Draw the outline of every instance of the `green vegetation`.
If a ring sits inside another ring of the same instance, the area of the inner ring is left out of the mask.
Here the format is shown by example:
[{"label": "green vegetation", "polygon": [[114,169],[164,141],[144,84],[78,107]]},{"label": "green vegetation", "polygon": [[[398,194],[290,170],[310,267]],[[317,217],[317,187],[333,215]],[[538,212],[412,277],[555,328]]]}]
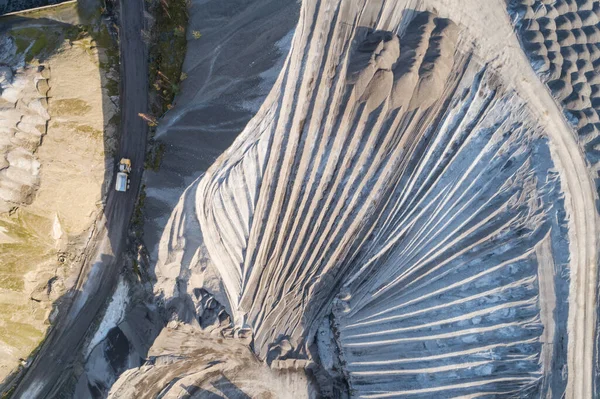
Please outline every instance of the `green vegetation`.
[{"label": "green vegetation", "polygon": [[30,63],[35,59],[41,59],[48,56],[54,52],[62,42],[62,35],[60,29],[26,27],[13,29],[10,34],[14,37],[18,52],[25,54],[25,62]]},{"label": "green vegetation", "polygon": [[143,185],[140,191],[140,193],[137,201],[132,220],[132,224],[134,228],[134,231],[139,232],[136,234],[141,234],[144,219],[143,212],[143,206],[144,208],[146,198],[145,185]]},{"label": "green vegetation", "polygon": [[[171,109],[175,96],[180,92],[180,82],[187,78],[186,74],[181,71],[187,50],[186,29],[188,22],[188,0],[146,0],[150,11],[156,17],[156,22],[151,33],[151,44],[149,58],[149,76],[151,99],[151,114],[139,114],[150,125],[150,137],[148,145],[149,149],[144,168],[158,172],[166,148],[164,144],[157,144],[154,139],[154,132],[158,122],[157,118]],[[192,31],[192,37],[198,40],[201,36],[200,31]]]},{"label": "green vegetation", "polygon": [[149,169],[156,172],[160,169],[160,165],[163,157],[166,150],[166,145],[163,143],[155,143],[155,145],[151,146],[147,154],[145,164],[145,169]]},{"label": "green vegetation", "polygon": [[63,16],[64,17],[78,13],[78,8],[77,3],[65,3],[61,4],[57,4],[51,8],[31,11],[27,11],[20,13],[20,15],[29,19],[37,19],[42,18],[59,20],[63,20]]},{"label": "green vegetation", "polygon": [[[3,298],[0,304],[0,343],[11,351],[6,361],[34,355],[43,344],[48,313],[50,304],[44,300],[30,300],[30,292],[43,292],[43,282],[56,271],[63,276],[66,266],[58,262],[56,243],[52,237],[53,220],[51,216],[43,217],[32,214],[22,208],[15,207],[9,214],[0,216],[0,288],[3,292]],[[113,25],[105,23],[99,16],[105,11],[100,8],[89,8],[90,16],[83,25],[68,25],[68,21],[76,21],[77,3],[25,14],[28,21],[9,26],[7,33],[13,39],[18,52],[24,57],[25,61],[33,66],[44,63],[50,57],[69,48],[69,44],[85,50],[105,73],[103,83],[109,95],[118,95],[119,53],[115,35],[111,35]],[[90,110],[90,104],[78,98],[49,101],[53,116],[85,116]],[[101,139],[104,135],[102,131],[88,126],[86,122],[63,121],[59,118],[50,122],[62,126],[71,125],[74,134],[90,136]],[[30,18],[51,18],[51,14],[57,16],[56,20],[66,22],[58,24],[38,23]],[[13,390],[6,387],[0,398],[9,398]],[[62,291],[62,283],[52,294],[52,299]],[[118,124],[121,116],[115,115],[110,122]],[[18,379],[18,370],[5,383]],[[7,366],[16,367],[16,363]]]},{"label": "green vegetation", "polygon": [[[39,341],[44,335],[41,331],[28,324],[11,321],[10,327],[0,327],[0,340],[12,347],[19,348],[26,348],[32,351],[36,347]],[[11,308],[6,310],[6,314],[10,314],[10,312],[26,312],[30,309],[24,306],[11,306]]]},{"label": "green vegetation", "polygon": [[34,57],[38,56],[42,51],[48,47],[48,41],[47,36],[43,35],[42,35],[35,40],[27,55],[27,59],[26,57],[27,62],[30,62],[33,58]]},{"label": "green vegetation", "polygon": [[[65,39],[76,45],[80,45],[90,53],[96,47],[101,48],[108,59],[100,64],[107,67],[118,65],[119,55],[117,45],[111,36],[107,26],[101,22],[90,25],[73,25],[57,27],[17,27],[11,30],[10,34],[15,40],[17,51],[25,55],[25,61],[30,63],[36,59],[42,60],[56,51]],[[94,21],[100,21],[99,15],[93,18]],[[101,12],[100,7],[95,13]]]},{"label": "green vegetation", "polygon": [[114,124],[115,126],[119,126],[121,122],[121,114],[119,113],[115,113],[117,114],[113,115],[109,121],[109,124]]},{"label": "green vegetation", "polygon": [[[99,26],[85,25],[71,26],[65,29],[65,38],[71,41],[73,45],[81,46],[90,55],[95,48],[99,49],[99,67],[106,73],[112,70],[118,72],[119,56],[118,45],[110,34],[109,30],[105,24],[100,24]],[[108,77],[104,86],[107,90],[109,96],[115,96],[119,94],[119,81]]]},{"label": "green vegetation", "polygon": [[152,105],[152,113],[160,116],[169,110],[174,98],[179,91],[179,83],[181,79],[182,69],[187,47],[186,30],[188,19],[187,8],[188,4],[186,0],[165,0],[153,2],[151,9],[156,18],[156,24],[154,28],[149,60],[149,81],[156,97]]},{"label": "green vegetation", "polygon": [[133,259],[132,262],[132,267],[134,272],[139,279],[143,278],[142,277],[139,262],[138,263],[137,259]]},{"label": "green vegetation", "polygon": [[[56,255],[49,237],[50,223],[47,219],[17,211],[13,216],[5,219],[0,219],[0,227],[11,240],[11,242],[0,243],[0,263],[2,267],[0,271],[0,288],[18,292],[24,289],[24,275],[31,270],[31,267],[51,259]],[[0,317],[2,313],[0,308]]]},{"label": "green vegetation", "polygon": [[103,138],[103,133],[101,130],[95,129],[88,125],[78,125],[76,129],[78,133],[83,135],[88,136],[99,139]]},{"label": "green vegetation", "polygon": [[91,110],[91,106],[86,102],[80,99],[73,98],[71,99],[65,99],[53,101],[50,102],[51,110],[53,115],[60,116],[82,116],[86,114]]},{"label": "green vegetation", "polygon": [[[95,49],[98,51],[98,66],[103,72],[103,88],[106,89],[106,94],[111,97],[118,96],[120,91],[118,75],[119,67],[119,50],[118,43],[111,34],[106,24],[100,20],[100,13],[106,11],[99,7],[98,10],[92,12],[92,16],[90,24],[86,25],[76,25],[65,28],[65,39],[70,41],[72,45],[82,47],[88,54],[92,55]],[[89,126],[82,125],[75,127],[79,133],[91,135],[95,137],[104,133],[90,128]],[[69,115],[80,115],[78,111],[81,107],[77,108],[76,104],[65,104],[70,108],[65,108],[65,112],[73,111]],[[118,112],[108,122],[118,128],[121,118]],[[109,145],[105,142],[105,147],[112,148],[113,144]],[[105,136],[105,140],[112,140]],[[111,148],[108,153],[112,153]]]},{"label": "green vegetation", "polygon": [[30,41],[21,37],[15,37],[15,43],[17,48],[17,52],[19,53],[23,53],[26,51],[30,44]]},{"label": "green vegetation", "polygon": [[70,25],[67,27],[65,27],[65,38],[66,40],[75,41],[87,34],[87,32],[86,28],[82,25]]},{"label": "green vegetation", "polygon": [[[105,25],[101,25],[100,29],[95,33],[95,42],[98,47],[103,50],[103,58],[100,63],[100,67],[106,72],[112,71],[118,71],[119,59],[120,58],[118,45],[110,34],[109,30]],[[115,96],[119,94],[119,84],[118,80],[108,78],[105,87],[107,88],[109,96]]]},{"label": "green vegetation", "polygon": [[105,87],[109,96],[115,96],[119,95],[119,81],[112,79],[107,79],[105,85]]},{"label": "green vegetation", "polygon": [[[42,217],[27,213],[18,209],[10,216],[0,218],[0,230],[5,236],[4,242],[0,244],[0,288],[7,293],[11,292],[15,295],[26,296],[24,282],[25,275],[35,269],[38,264],[55,261],[56,253],[53,241],[50,237],[52,222]],[[0,306],[0,342],[24,353],[28,353],[35,349],[44,335],[44,331],[34,326],[45,319],[46,315],[43,309],[24,304],[7,303],[3,302]],[[18,321],[19,316],[14,315],[27,315],[22,321]],[[9,391],[4,395],[11,395]]]},{"label": "green vegetation", "polygon": [[1,399],[7,399],[11,397],[14,392],[16,388],[16,384],[15,386],[12,386],[9,390],[2,394],[2,395]]}]

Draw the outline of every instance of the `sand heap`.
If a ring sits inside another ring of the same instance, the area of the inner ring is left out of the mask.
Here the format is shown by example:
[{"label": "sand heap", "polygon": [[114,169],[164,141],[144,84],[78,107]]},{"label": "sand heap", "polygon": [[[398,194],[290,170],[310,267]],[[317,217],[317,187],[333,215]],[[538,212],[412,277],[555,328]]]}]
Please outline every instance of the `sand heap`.
[{"label": "sand heap", "polygon": [[[151,360],[140,368],[127,371],[112,388],[108,398],[127,398],[146,399],[155,398],[157,392],[161,392],[162,397],[174,398],[179,397],[200,398],[280,398],[291,397],[301,399],[315,396],[306,378],[299,378],[293,374],[275,371],[260,363],[246,346],[234,341],[221,339],[217,341],[190,326],[173,323],[160,334],[148,355]],[[233,359],[223,363],[223,359]]]},{"label": "sand heap", "polygon": [[[594,166],[595,171],[600,170],[600,79],[600,1],[594,0],[581,1],[569,0],[548,1],[532,0],[513,0],[511,5],[518,17],[517,26],[533,66],[543,80],[548,86],[556,100],[562,103],[566,115],[578,133],[579,141],[589,163]],[[597,184],[600,188],[600,180],[596,179]]]},{"label": "sand heap", "polygon": [[46,133],[46,126],[49,119],[47,96],[49,89],[50,70],[43,65],[26,67],[21,63],[7,62],[17,57],[14,41],[10,36],[0,37],[2,53],[0,63],[0,213],[8,211],[16,206],[32,203],[35,192],[39,186],[39,172],[40,164],[34,155],[41,142],[42,138]]},{"label": "sand heap", "polygon": [[[563,397],[592,397],[593,354],[596,304],[596,215],[591,179],[571,131],[527,63],[510,25],[505,3],[470,1],[458,8],[451,0],[411,1],[327,1],[305,0],[290,52],[278,80],[261,109],[229,149],[183,195],[164,232],[156,268],[156,292],[177,314],[178,320],[201,328],[204,307],[198,305],[198,290],[209,292],[229,314],[233,333],[252,330],[252,351],[273,369],[288,368],[291,374],[302,364],[313,373],[324,397]],[[173,369],[184,361],[175,359]],[[125,386],[127,375],[118,384]]]}]

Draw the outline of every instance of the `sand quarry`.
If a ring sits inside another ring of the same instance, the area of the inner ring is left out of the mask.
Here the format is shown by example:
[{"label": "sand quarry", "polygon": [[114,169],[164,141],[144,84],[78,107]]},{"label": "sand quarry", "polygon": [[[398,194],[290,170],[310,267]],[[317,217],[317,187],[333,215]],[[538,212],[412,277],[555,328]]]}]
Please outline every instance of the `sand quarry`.
[{"label": "sand quarry", "polygon": [[[598,232],[600,152],[600,0],[321,0],[259,0],[245,1],[197,0],[190,3],[190,28],[202,31],[202,40],[190,41],[184,71],[188,76],[173,109],[161,121],[155,137],[167,147],[161,171],[146,172],[145,251],[137,260],[147,273],[142,283],[122,280],[91,343],[73,397],[146,398],[551,398],[588,399],[598,398]],[[8,198],[33,207],[44,198],[45,173],[43,151],[29,150],[13,140],[1,176],[18,167],[20,185],[33,188],[35,195],[21,189],[5,192],[29,195]],[[39,102],[16,110],[25,118],[70,126],[78,115],[57,115],[44,106],[45,85],[27,88]],[[50,79],[43,69],[19,71],[24,82]],[[70,226],[86,226],[75,217]]]},{"label": "sand quarry", "polygon": [[[105,165],[114,150],[115,123],[108,123],[117,110],[104,86],[108,80],[98,64],[107,58],[91,41],[91,37],[71,25],[54,21],[52,11],[38,15],[43,22],[27,19],[12,24],[0,36],[0,352],[0,375],[3,379],[20,365],[25,365],[29,354],[38,346],[55,314],[53,306],[73,283],[80,266],[93,224],[101,211],[107,169]],[[68,7],[57,10],[75,15],[71,19],[77,20],[76,10]]]}]

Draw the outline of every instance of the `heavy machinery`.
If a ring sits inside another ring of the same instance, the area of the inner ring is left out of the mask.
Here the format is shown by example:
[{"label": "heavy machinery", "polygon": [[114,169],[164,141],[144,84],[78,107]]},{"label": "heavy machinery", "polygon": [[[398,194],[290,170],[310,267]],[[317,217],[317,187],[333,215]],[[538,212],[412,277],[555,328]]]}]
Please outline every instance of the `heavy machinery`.
[{"label": "heavy machinery", "polygon": [[122,158],[119,163],[119,171],[116,178],[116,185],[115,187],[116,191],[125,192],[130,188],[130,180],[129,175],[131,171],[131,163],[130,159]]}]

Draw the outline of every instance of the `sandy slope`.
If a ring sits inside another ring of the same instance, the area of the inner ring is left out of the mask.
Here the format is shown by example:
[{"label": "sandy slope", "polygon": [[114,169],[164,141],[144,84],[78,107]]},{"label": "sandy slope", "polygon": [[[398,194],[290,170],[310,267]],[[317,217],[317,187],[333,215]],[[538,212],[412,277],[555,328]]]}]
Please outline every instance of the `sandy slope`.
[{"label": "sandy slope", "polygon": [[[108,398],[156,398],[156,392],[161,392],[163,398],[177,398],[183,396],[198,398],[213,398],[217,397],[236,398],[278,398],[291,397],[300,399],[314,396],[314,390],[309,384],[306,377],[300,374],[274,371],[257,361],[248,348],[238,342],[212,339],[198,330],[186,325],[171,325],[163,330],[148,355],[152,360],[140,368],[127,371],[112,388]],[[223,358],[236,360],[229,362],[222,362]]]},{"label": "sandy slope", "polygon": [[[108,122],[116,110],[103,86],[105,72],[99,68],[99,60],[105,61],[102,51],[91,44],[89,36],[68,39],[67,26],[46,20],[44,27],[37,27],[26,20],[5,25],[8,30],[3,36],[2,69],[7,72],[0,93],[0,224],[9,240],[0,242],[0,327],[0,349],[3,354],[0,364],[0,375],[5,377],[38,346],[49,324],[53,303],[61,297],[72,282],[69,277],[77,271],[92,226],[101,209],[102,191],[105,181],[105,150],[110,151],[114,127]],[[16,42],[21,41],[30,49],[41,35],[47,35],[46,48],[38,49],[39,54],[26,61],[25,53],[17,51]]]},{"label": "sandy slope", "polygon": [[574,134],[553,97],[537,77],[519,43],[504,1],[403,1],[380,0],[304,1],[290,52],[274,89],[234,143],[203,176],[189,185],[166,226],[159,247],[155,292],[168,302],[178,303],[180,320],[203,324],[196,293],[200,288],[211,292],[231,317],[234,331],[252,330],[254,354],[275,368],[301,361],[321,364],[312,369],[325,396],[350,394],[356,397],[551,397],[594,398],[594,341],[596,325],[597,242],[594,169],[590,170]]}]

